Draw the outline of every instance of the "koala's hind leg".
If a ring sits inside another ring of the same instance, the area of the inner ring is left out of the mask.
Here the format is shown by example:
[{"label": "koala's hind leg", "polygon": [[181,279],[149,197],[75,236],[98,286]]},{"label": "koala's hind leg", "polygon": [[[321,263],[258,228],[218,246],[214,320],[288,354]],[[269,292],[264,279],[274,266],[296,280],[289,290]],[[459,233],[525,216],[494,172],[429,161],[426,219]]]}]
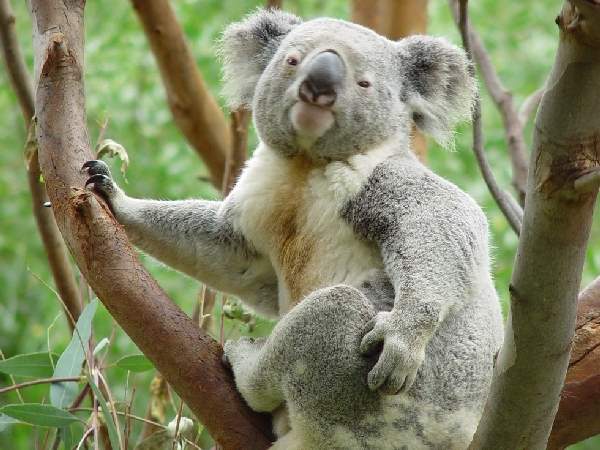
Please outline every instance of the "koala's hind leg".
[{"label": "koala's hind leg", "polygon": [[[341,285],[316,291],[296,306],[277,324],[272,333],[257,351],[256,343],[250,344],[245,340],[226,344],[225,353],[232,367],[238,388],[242,395],[253,409],[272,412],[285,401],[289,410],[291,429],[283,438],[289,441],[294,436],[302,441],[303,448],[332,448],[325,445],[336,440],[331,434],[338,432],[348,436],[351,441],[354,434],[354,427],[365,415],[372,414],[380,407],[380,396],[367,388],[366,377],[374,362],[360,354],[359,347],[366,325],[376,312],[364,294],[352,287]],[[358,443],[351,448],[360,448]]]}]

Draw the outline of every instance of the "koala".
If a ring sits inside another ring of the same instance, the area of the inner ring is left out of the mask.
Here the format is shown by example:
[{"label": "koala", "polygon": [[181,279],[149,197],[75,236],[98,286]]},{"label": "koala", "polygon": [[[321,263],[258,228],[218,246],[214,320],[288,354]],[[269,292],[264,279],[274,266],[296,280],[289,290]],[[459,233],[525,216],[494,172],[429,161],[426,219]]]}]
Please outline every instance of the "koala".
[{"label": "koala", "polygon": [[410,151],[412,124],[446,146],[451,145],[453,126],[470,115],[476,88],[472,69],[464,52],[441,38],[415,36],[393,42],[364,27],[341,20],[322,18],[306,21],[282,11],[259,10],[225,30],[220,44],[224,67],[224,91],[231,108],[251,108],[260,142],[231,192],[223,201],[159,201],[130,198],[115,184],[105,163],[90,160],[83,166],[90,176],[86,185],[102,196],[135,245],[152,256],[220,291],[239,297],[259,314],[280,319],[269,337],[226,342],[224,351],[240,393],[252,409],[273,414],[277,439],[272,449],[465,449],[469,445],[483,410],[492,376],[495,356],[502,343],[502,318],[491,275],[486,216],[471,197],[421,164]]}]

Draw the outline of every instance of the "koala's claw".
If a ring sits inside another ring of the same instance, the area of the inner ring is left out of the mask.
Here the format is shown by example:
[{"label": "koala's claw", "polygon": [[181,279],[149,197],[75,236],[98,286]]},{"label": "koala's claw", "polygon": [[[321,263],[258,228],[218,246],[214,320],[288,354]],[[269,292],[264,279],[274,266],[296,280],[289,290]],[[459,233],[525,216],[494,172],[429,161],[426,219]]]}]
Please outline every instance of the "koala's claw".
[{"label": "koala's claw", "polygon": [[81,169],[82,173],[87,173],[91,176],[98,174],[107,175],[105,176],[111,177],[110,170],[108,166],[104,161],[98,160],[91,160],[84,163]]},{"label": "koala's claw", "polygon": [[382,348],[377,362],[368,374],[367,383],[371,390],[377,390],[384,394],[393,395],[408,391],[416,379],[418,370],[424,359],[425,344],[414,339],[410,336],[402,336],[391,313],[380,313],[367,325],[367,331],[360,345],[360,350],[363,355],[371,355],[377,350]]},{"label": "koala's claw", "polygon": [[103,196],[104,198],[108,199],[114,196],[116,192],[116,187],[112,180],[109,176],[102,174],[98,173],[93,175],[89,177],[85,184],[86,189],[87,188],[92,185],[92,190]]}]

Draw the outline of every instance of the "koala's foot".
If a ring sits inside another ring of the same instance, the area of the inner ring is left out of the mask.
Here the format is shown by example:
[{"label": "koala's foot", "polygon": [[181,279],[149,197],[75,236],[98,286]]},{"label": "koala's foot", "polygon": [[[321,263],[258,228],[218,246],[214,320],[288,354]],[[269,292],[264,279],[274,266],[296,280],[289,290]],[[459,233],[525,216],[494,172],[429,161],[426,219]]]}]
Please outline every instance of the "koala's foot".
[{"label": "koala's foot", "polygon": [[91,160],[84,163],[81,170],[89,175],[89,177],[85,184],[85,187],[101,195],[105,200],[109,202],[119,193],[119,189],[112,179],[109,167],[106,163],[100,160]]}]

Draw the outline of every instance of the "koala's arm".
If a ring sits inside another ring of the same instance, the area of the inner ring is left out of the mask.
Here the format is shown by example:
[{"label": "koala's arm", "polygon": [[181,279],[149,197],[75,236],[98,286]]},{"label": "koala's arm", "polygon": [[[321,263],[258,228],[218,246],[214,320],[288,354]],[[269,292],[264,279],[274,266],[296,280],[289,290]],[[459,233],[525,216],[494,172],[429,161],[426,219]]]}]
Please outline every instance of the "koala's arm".
[{"label": "koala's arm", "polygon": [[198,279],[216,289],[243,297],[256,305],[272,303],[276,308],[276,279],[269,262],[251,250],[243,237],[234,231],[231,219],[231,208],[225,202],[200,200],[164,201],[136,199],[128,196],[115,184],[105,163],[101,161],[90,161],[84,166],[90,176],[87,184],[104,197],[116,218],[124,227],[129,238],[140,249],[172,267]]},{"label": "koala's arm", "polygon": [[368,376],[369,387],[393,394],[411,388],[424,357],[427,344],[452,307],[459,307],[471,297],[482,277],[489,281],[489,269],[487,244],[487,222],[481,210],[472,199],[453,185],[443,180],[408,157],[390,162],[388,167],[380,167],[376,169],[363,193],[355,203],[351,212],[355,225],[379,245],[385,269],[395,289],[395,299],[392,311],[379,313],[371,323],[369,332],[364,336],[360,349],[365,353],[371,353],[383,343],[383,350],[378,362]]}]

